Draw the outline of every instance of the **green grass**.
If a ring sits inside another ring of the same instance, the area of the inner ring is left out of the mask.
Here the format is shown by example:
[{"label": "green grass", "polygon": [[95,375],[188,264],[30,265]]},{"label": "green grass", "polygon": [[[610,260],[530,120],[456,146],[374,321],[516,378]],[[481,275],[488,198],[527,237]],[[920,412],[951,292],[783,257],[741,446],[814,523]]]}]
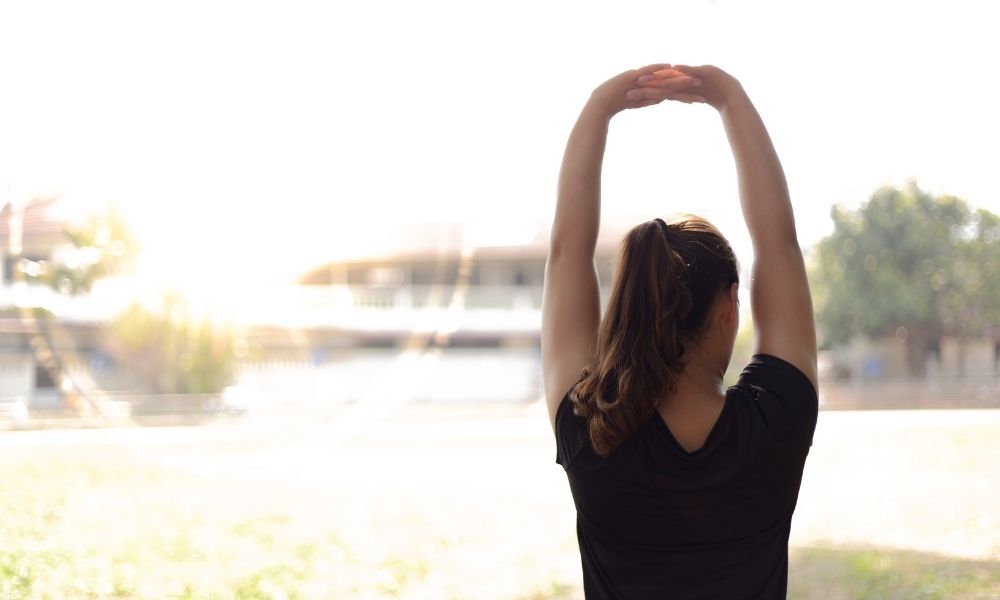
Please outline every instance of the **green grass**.
[{"label": "green grass", "polygon": [[518,600],[571,600],[582,597],[582,592],[575,586],[564,582],[552,581],[546,586],[531,593]]},{"label": "green grass", "polygon": [[1000,561],[970,560],[911,551],[880,548],[835,548],[813,547],[793,550],[790,567],[789,598],[841,598],[882,600],[909,599],[980,599],[1000,597]]},{"label": "green grass", "polygon": [[[788,598],[808,600],[963,600],[1000,598],[1000,561],[975,561],[910,551],[880,548],[853,548],[811,547],[793,549],[791,553]],[[567,600],[583,597],[578,587],[563,582],[553,581],[547,586],[523,597],[518,600]]]},{"label": "green grass", "polygon": [[20,552],[0,549],[0,598],[12,598],[25,597],[31,592],[33,581],[33,566],[31,558]]},{"label": "green grass", "polygon": [[[456,487],[448,495],[384,493],[379,483],[366,493],[361,483],[313,489],[257,483],[169,467],[160,449],[134,454],[113,448],[13,448],[0,451],[0,600],[117,599],[240,600],[305,600],[313,598],[504,598],[512,600],[566,600],[582,597],[571,522],[529,521],[531,506],[499,503]],[[821,547],[793,548],[790,557],[789,599],[953,599],[1000,598],[1000,561],[980,561],[886,548]],[[498,580],[521,592],[490,594]],[[501,538],[499,532],[512,532],[514,537]]]},{"label": "green grass", "polygon": [[235,585],[233,591],[234,597],[238,600],[274,600],[278,598],[286,600],[296,600],[301,597],[299,590],[306,569],[301,565],[278,564],[260,569],[239,581]]}]

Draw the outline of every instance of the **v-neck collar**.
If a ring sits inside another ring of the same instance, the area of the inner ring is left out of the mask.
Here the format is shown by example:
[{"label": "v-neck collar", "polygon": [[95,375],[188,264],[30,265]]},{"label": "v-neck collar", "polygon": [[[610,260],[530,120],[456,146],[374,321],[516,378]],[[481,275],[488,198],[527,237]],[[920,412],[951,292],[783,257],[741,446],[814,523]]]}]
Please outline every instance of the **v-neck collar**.
[{"label": "v-neck collar", "polygon": [[729,409],[730,400],[729,397],[729,389],[725,394],[723,407],[703,443],[699,448],[689,451],[677,440],[670,428],[658,410],[655,410],[651,418],[658,423],[656,427],[662,431],[676,451],[685,458],[693,458],[697,457],[710,447],[715,438],[720,427],[720,424],[726,416]]}]

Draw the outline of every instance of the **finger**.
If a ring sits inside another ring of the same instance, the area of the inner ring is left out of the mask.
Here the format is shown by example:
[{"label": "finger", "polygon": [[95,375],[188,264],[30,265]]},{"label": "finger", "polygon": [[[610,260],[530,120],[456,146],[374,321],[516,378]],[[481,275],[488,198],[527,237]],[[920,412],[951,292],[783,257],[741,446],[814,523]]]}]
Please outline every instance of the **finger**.
[{"label": "finger", "polygon": [[674,78],[683,77],[687,77],[685,74],[672,68],[663,69],[639,76],[637,80],[639,83],[643,83],[653,81],[663,81]]},{"label": "finger", "polygon": [[672,66],[669,68],[653,72],[654,77],[662,78],[682,76],[685,74],[681,72]]},{"label": "finger", "polygon": [[654,87],[667,90],[678,90],[687,88],[700,86],[702,82],[697,78],[684,75],[662,79],[657,78],[641,77],[637,80],[638,84],[644,87]]},{"label": "finger", "polygon": [[697,76],[701,74],[701,68],[699,67],[687,65],[673,65],[672,69],[677,71],[683,74],[691,76]]},{"label": "finger", "polygon": [[651,99],[643,101],[636,103],[631,106],[633,108],[640,108],[658,104],[664,101],[666,98],[659,98],[655,99]]},{"label": "finger", "polygon": [[667,99],[687,103],[692,103],[696,102],[705,103],[707,98],[699,95],[687,93],[671,93],[666,96]]},{"label": "finger", "polygon": [[666,98],[669,93],[675,93],[672,91],[666,91],[658,88],[644,87],[640,87],[638,88],[633,88],[626,93],[626,99],[634,101],[643,101],[656,98],[661,100]]},{"label": "finger", "polygon": [[654,73],[658,71],[669,70],[672,66],[669,64],[663,63],[659,63],[646,66],[636,70],[637,74],[641,76]]}]

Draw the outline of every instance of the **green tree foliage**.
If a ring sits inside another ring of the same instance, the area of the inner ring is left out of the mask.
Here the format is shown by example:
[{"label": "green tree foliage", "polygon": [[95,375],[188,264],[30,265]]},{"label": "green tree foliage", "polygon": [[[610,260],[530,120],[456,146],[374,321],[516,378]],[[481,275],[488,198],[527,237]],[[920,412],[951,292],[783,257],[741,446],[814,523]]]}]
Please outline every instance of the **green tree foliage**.
[{"label": "green tree foliage", "polygon": [[[229,333],[207,320],[191,319],[184,297],[179,294],[164,294],[160,306],[153,310],[136,302],[110,322],[101,343],[118,364],[126,368],[138,385],[148,392],[164,394],[192,394],[220,392],[232,380],[233,340]],[[67,226],[64,233],[71,246],[70,250],[58,253],[32,276],[63,293],[77,295],[89,293],[96,282],[103,277],[131,272],[140,248],[138,241],[123,213],[115,206],[109,205],[102,210],[89,215],[83,221]]]},{"label": "green tree foliage", "polygon": [[908,362],[912,375],[922,375],[929,349],[939,346],[942,336],[953,336],[961,342],[981,335],[986,328],[1000,323],[1000,217],[985,210],[972,210],[963,199],[948,195],[932,196],[911,183],[901,188],[884,187],[876,191],[866,203],[854,211],[836,205],[831,212],[835,231],[815,246],[810,267],[818,320],[826,347],[842,343],[859,334],[874,336],[893,334],[906,343]]},{"label": "green tree foliage", "polygon": [[65,234],[74,249],[62,259],[50,265],[41,276],[48,285],[64,293],[75,295],[89,292],[96,281],[103,277],[128,271],[131,267],[139,248],[137,241],[121,211],[112,205],[99,213],[89,215],[85,221],[67,228]]},{"label": "green tree foliage", "polygon": [[157,310],[152,310],[138,303],[132,305],[111,323],[112,335],[109,340],[115,359],[126,366],[155,393],[218,393],[232,380],[233,352],[233,339],[229,333],[215,326],[207,320],[192,320],[182,295],[174,294],[164,295],[162,306]]}]

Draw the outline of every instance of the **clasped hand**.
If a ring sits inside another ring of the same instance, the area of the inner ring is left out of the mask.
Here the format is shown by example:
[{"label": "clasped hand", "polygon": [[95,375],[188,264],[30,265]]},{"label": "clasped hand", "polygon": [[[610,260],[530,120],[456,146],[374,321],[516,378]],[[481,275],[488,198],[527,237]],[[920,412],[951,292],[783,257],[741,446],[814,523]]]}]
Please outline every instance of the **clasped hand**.
[{"label": "clasped hand", "polygon": [[737,80],[717,67],[661,64],[654,64],[642,68],[624,72],[610,79],[595,89],[591,96],[590,103],[604,112],[609,117],[625,109],[646,107],[668,100],[686,103],[707,103],[720,110],[729,98],[740,89]]}]

